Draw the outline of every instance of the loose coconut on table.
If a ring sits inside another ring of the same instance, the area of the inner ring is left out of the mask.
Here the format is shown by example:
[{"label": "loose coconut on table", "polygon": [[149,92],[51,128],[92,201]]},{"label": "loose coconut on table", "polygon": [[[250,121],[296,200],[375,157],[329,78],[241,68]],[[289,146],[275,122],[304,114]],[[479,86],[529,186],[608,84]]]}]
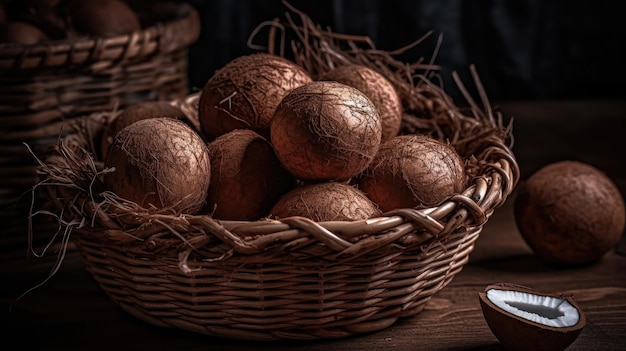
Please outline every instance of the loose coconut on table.
[{"label": "loose coconut on table", "polygon": [[[77,132],[59,139],[56,152],[38,167],[43,180],[36,189],[46,191],[56,207],[50,209],[82,254],[86,268],[111,299],[127,312],[151,324],[229,338],[260,340],[337,338],[384,329],[400,319],[418,314],[430,298],[448,284],[467,262],[475,241],[494,210],[504,203],[519,179],[519,171],[510,147],[511,128],[503,123],[501,116],[490,109],[486,96],[481,95],[484,112],[468,95],[468,107],[458,107],[430,78],[436,67],[422,64],[406,64],[395,60],[393,54],[370,48],[360,49],[357,44],[368,43],[360,37],[346,36],[320,29],[304,14],[287,4],[286,20],[263,23],[270,28],[269,43],[271,48],[279,31],[294,33],[295,37],[291,44],[293,60],[316,80],[325,72],[343,64],[356,63],[370,67],[390,79],[402,101],[404,111],[400,134],[424,134],[451,146],[462,159],[467,180],[465,187],[434,204],[394,209],[353,220],[314,220],[304,216],[266,217],[256,220],[227,220],[211,216],[211,212],[191,213],[177,211],[174,207],[146,207],[120,198],[108,190],[103,179],[111,172],[93,150],[94,139],[119,111],[89,115],[77,123]],[[183,109],[198,135],[203,135],[200,118],[204,91],[170,103]],[[347,179],[297,181],[299,186],[325,183],[356,188],[355,177]],[[237,94],[231,93],[213,102],[230,118]],[[204,133],[205,143],[213,140]]]}]

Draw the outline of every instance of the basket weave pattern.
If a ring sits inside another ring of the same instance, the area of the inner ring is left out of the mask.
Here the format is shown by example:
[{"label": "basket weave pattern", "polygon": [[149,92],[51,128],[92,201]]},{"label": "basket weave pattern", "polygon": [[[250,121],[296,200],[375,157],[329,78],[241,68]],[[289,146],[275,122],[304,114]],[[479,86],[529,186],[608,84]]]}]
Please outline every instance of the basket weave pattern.
[{"label": "basket weave pattern", "polygon": [[[109,244],[103,244],[80,234],[76,242],[85,258],[85,265],[106,293],[126,311],[139,318],[158,326],[171,327],[224,337],[253,340],[335,338],[380,330],[393,324],[398,318],[411,316],[421,311],[431,296],[449,283],[466,262],[480,231],[476,229],[470,232],[451,235],[440,245],[423,251],[403,251],[399,249],[394,253],[367,254],[360,257],[334,261],[328,259],[341,256],[343,252],[334,252],[306,259],[296,260],[285,254],[269,258],[264,254],[249,257],[243,256],[214,263],[194,262],[187,274],[181,270],[177,259],[144,258]],[[358,241],[348,248],[357,251],[362,248]],[[302,231],[295,226],[292,231]]]},{"label": "basket weave pattern", "polygon": [[[15,217],[26,218],[30,199],[19,199],[24,193],[37,182],[36,165],[32,160],[31,152],[42,156],[55,143],[60,134],[70,132],[72,120],[91,113],[114,110],[142,100],[171,100],[185,97],[189,92],[187,79],[188,47],[197,40],[200,32],[199,16],[194,8],[183,3],[170,8],[168,19],[151,25],[133,33],[106,37],[88,37],[54,41],[47,44],[30,45],[0,44],[0,143],[0,176],[3,180],[0,189],[0,205],[2,210],[8,209],[7,218]],[[25,235],[24,227],[18,227],[19,234]]]}]

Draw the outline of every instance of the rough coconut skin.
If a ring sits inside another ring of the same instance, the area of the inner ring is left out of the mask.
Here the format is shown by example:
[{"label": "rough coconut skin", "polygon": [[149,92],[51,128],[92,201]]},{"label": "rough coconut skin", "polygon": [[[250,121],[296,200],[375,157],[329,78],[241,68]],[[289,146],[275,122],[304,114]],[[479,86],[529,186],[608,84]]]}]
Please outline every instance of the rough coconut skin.
[{"label": "rough coconut skin", "polygon": [[357,221],[379,216],[381,213],[377,206],[360,191],[354,187],[345,183],[331,182],[324,182],[304,185],[294,189],[282,196],[278,202],[272,208],[269,216],[280,219],[292,216],[300,216],[305,217],[317,222],[328,221]]},{"label": "rough coconut skin", "polygon": [[384,212],[400,208],[411,208],[421,206],[435,206],[450,196],[460,193],[466,189],[466,175],[463,160],[452,147],[436,139],[422,135],[400,135],[382,144],[378,153],[367,169],[363,173],[358,183],[359,188],[367,194]]},{"label": "rough coconut skin", "polygon": [[593,166],[577,161],[560,161],[543,167],[530,176],[526,182],[519,187],[519,191],[515,199],[514,208],[516,224],[523,238],[535,253],[546,260],[561,264],[585,264],[598,260],[618,243],[624,230],[626,219],[626,212],[623,198],[617,186],[603,173]]},{"label": "rough coconut skin", "polygon": [[330,80],[339,82],[353,87],[361,91],[371,100],[378,110],[381,117],[382,125],[382,142],[386,141],[398,135],[401,126],[403,110],[401,101],[392,83],[380,73],[366,66],[353,64],[348,64],[336,68],[323,74],[319,80]]},{"label": "rough coconut skin", "polygon": [[168,102],[164,101],[141,101],[125,108],[104,130],[101,139],[101,154],[103,159],[105,158],[109,148],[112,143],[116,133],[131,124],[143,119],[162,117],[181,119],[186,117],[181,109],[172,105]]},{"label": "rough coconut skin", "polygon": [[291,175],[282,166],[276,156],[270,143],[264,138],[254,131],[245,129],[240,129],[226,133],[208,144],[212,175],[207,197],[207,207],[206,212],[211,213],[215,218],[233,220],[254,220],[263,218],[280,197],[293,188],[295,181]]},{"label": "rough coconut skin", "polygon": [[212,140],[223,134],[236,129],[251,129],[265,137],[269,137],[269,124],[276,108],[284,96],[291,90],[313,80],[302,67],[284,58],[266,53],[257,53],[236,58],[228,63],[211,77],[204,86],[199,99],[198,113],[202,131],[206,135],[208,140]]},{"label": "rough coconut skin", "polygon": [[294,89],[286,95],[276,110],[270,126],[271,141],[278,157],[284,167],[298,178],[312,181],[349,179],[365,169],[378,151],[381,141],[381,120],[377,110],[369,98],[357,89],[341,83],[332,81],[315,81]]},{"label": "rough coconut skin", "polygon": [[159,209],[170,208],[177,212],[195,214],[202,206],[206,198],[211,176],[209,155],[207,145],[192,128],[179,120],[168,118],[153,118],[138,121],[128,126],[117,133],[105,162],[106,168],[116,168],[113,172],[105,173],[104,180],[107,187],[119,196],[147,208],[151,205]]}]

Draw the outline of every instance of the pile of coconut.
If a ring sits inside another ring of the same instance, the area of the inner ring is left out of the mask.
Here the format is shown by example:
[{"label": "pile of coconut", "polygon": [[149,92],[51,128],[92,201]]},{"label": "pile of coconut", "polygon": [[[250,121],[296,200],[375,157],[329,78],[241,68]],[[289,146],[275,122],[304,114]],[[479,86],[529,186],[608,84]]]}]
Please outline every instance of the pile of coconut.
[{"label": "pile of coconut", "polygon": [[[199,91],[179,101],[142,101],[118,111],[105,111],[76,122],[79,131],[59,141],[54,154],[41,163],[42,182],[38,186],[50,185],[52,203],[61,196],[66,201],[52,206],[72,209],[64,212],[60,222],[72,228],[84,221],[100,220],[107,235],[136,236],[123,232],[137,230],[149,236],[148,225],[195,218],[219,232],[220,223],[258,223],[297,217],[319,222],[355,223],[374,218],[395,216],[404,209],[428,210],[459,201],[466,203],[459,216],[447,216],[454,208],[447,206],[437,213],[451,218],[449,224],[433,223],[423,218],[417,219],[433,236],[454,232],[466,219],[482,225],[488,215],[480,206],[499,207],[518,182],[519,172],[512,150],[512,128],[490,105],[474,67],[470,67],[479,96],[478,104],[456,74],[452,75],[466,101],[460,106],[439,86],[439,67],[422,59],[409,64],[397,58],[424,42],[429,33],[398,51],[388,52],[376,48],[367,37],[338,34],[317,25],[305,14],[285,3],[289,10],[285,20],[263,21],[251,35],[249,46],[257,49],[260,36],[266,38],[266,47],[235,58],[214,72]],[[478,206],[467,194],[493,186],[496,190]],[[197,228],[186,222],[183,233],[196,233]],[[166,226],[174,235],[181,236],[177,228]],[[489,186],[488,175],[499,178]],[[71,195],[74,188],[83,195]],[[502,168],[504,181],[496,168]]]},{"label": "pile of coconut", "polygon": [[[505,139],[510,130],[497,123],[481,124],[472,116],[465,117],[441,88],[430,81],[425,74],[437,68],[428,64],[403,65],[390,55],[374,49],[341,50],[335,42],[334,33],[319,29],[303,13],[301,25],[289,20],[291,28],[316,39],[294,47],[293,59],[269,50],[235,58],[213,74],[200,92],[191,122],[177,106],[163,102],[142,102],[128,108],[107,126],[102,138],[101,158],[104,163],[103,179],[107,189],[121,198],[158,211],[192,214],[206,214],[222,220],[253,220],[302,216],[317,221],[352,221],[375,217],[398,208],[432,207],[464,191],[481,166],[471,153],[481,141],[489,141],[490,136]],[[270,43],[275,40],[275,22],[263,24],[271,27]],[[352,43],[363,38],[351,37]],[[482,113],[477,107],[472,113]]]}]

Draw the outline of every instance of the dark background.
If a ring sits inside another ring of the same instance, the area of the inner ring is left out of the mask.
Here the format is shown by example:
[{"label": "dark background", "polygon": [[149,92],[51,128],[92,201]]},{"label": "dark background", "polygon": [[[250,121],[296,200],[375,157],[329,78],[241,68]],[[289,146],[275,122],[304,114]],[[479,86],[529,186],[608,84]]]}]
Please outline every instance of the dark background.
[{"label": "dark background", "polygon": [[[626,40],[623,13],[615,8],[616,2],[609,1],[481,0],[465,1],[459,0],[418,1],[412,0],[292,0],[288,3],[308,14],[314,22],[340,33],[369,36],[379,49],[394,50],[409,44],[430,31],[434,31],[428,40],[401,58],[406,62],[414,62],[421,57],[428,59],[432,56],[438,37],[442,35],[442,44],[434,62],[440,65],[446,91],[457,98],[459,94],[451,77],[451,71],[457,71],[465,82],[471,83],[469,65],[474,64],[491,101],[523,100],[548,100],[594,98],[623,98],[626,94],[624,83],[626,76],[624,46]],[[277,18],[283,19],[287,9],[281,0],[254,1],[250,0],[229,1],[225,0],[189,0],[200,12],[202,24],[201,38],[190,49],[190,84],[193,90],[201,88],[212,73],[234,58],[253,51],[245,45],[249,36],[259,23]]]}]

